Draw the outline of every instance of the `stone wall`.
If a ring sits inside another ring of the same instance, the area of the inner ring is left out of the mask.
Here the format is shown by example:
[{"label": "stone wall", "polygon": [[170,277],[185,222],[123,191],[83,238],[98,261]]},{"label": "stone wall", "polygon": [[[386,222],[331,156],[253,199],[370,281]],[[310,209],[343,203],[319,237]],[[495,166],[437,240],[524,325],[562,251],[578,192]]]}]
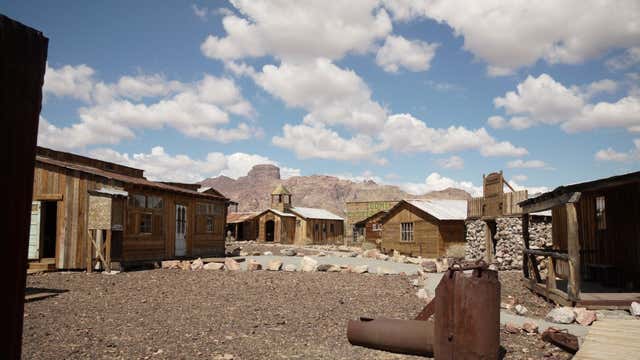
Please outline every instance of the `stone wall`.
[{"label": "stone wall", "polygon": [[[495,263],[500,270],[520,269],[522,266],[522,251],[524,246],[522,236],[522,222],[520,217],[505,217],[496,219],[497,228],[496,237]],[[486,251],[485,240],[485,230],[484,221],[480,220],[466,221],[467,230],[466,235],[467,245],[466,258],[472,260],[483,259]],[[530,246],[533,248],[540,248],[552,245],[551,226],[550,218],[546,217],[532,216],[530,220],[529,233],[530,231]]]}]

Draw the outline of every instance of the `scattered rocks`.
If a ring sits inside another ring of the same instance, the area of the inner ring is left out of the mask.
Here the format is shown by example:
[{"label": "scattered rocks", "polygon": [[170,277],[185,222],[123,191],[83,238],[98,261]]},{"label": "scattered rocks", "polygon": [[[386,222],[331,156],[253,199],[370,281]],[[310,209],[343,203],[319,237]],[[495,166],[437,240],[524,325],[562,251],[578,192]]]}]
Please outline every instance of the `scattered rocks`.
[{"label": "scattered rocks", "polygon": [[341,272],[342,268],[340,266],[336,265],[332,265],[325,271],[330,272]]},{"label": "scattered rocks", "polygon": [[161,268],[166,269],[179,269],[180,267],[180,261],[178,260],[168,260],[166,261],[162,261],[161,264]]},{"label": "scattered rocks", "polygon": [[221,270],[224,268],[224,264],[223,263],[211,262],[206,264],[203,267],[204,270]]},{"label": "scattered rocks", "polygon": [[528,309],[524,306],[520,304],[517,304],[514,309],[516,314],[519,315],[523,316],[528,313]]},{"label": "scattered rocks", "polygon": [[233,259],[231,258],[226,258],[224,264],[226,270],[233,271],[237,271],[241,269],[240,264]]},{"label": "scattered rocks", "polygon": [[568,324],[572,323],[575,319],[575,314],[572,308],[566,307],[560,307],[552,310],[548,313],[545,319],[552,322],[563,324]]},{"label": "scattered rocks", "polygon": [[437,272],[437,266],[435,261],[431,260],[426,260],[421,263],[421,265],[425,272],[429,273],[433,273]]},{"label": "scattered rocks", "polygon": [[575,321],[581,325],[585,326],[589,326],[590,325],[595,321],[597,320],[597,316],[595,311],[591,311],[586,309],[587,308],[574,308],[575,317]]},{"label": "scattered rocks", "polygon": [[366,258],[376,259],[380,253],[378,249],[369,249],[371,250],[367,250],[362,253],[362,256]]},{"label": "scattered rocks", "polygon": [[300,263],[300,267],[301,271],[306,272],[311,272],[315,271],[318,265],[318,261],[310,257],[304,256],[306,257],[303,257]]},{"label": "scattered rocks", "polygon": [[355,266],[351,266],[349,270],[350,272],[360,274],[368,272],[368,265],[364,264],[363,265]]},{"label": "scattered rocks", "polygon": [[191,268],[191,262],[187,260],[183,261],[181,261],[179,267],[183,270],[190,270]]},{"label": "scattered rocks", "polygon": [[270,251],[264,251],[266,252],[262,253],[262,255],[267,256],[271,256],[274,254]]},{"label": "scattered rocks", "polygon": [[630,308],[631,315],[636,316],[640,316],[640,303],[636,302],[632,302]]},{"label": "scattered rocks", "polygon": [[273,260],[269,262],[268,261],[266,268],[266,270],[273,271],[277,271],[281,270],[283,263],[282,261],[278,260]]},{"label": "scattered rocks", "polygon": [[262,270],[262,266],[258,261],[254,259],[250,259],[247,263],[247,270],[252,271]]},{"label": "scattered rocks", "polygon": [[293,272],[297,271],[297,269],[296,265],[292,264],[288,264],[283,267],[283,269],[284,271],[289,272]]},{"label": "scattered rocks", "polygon": [[527,333],[531,333],[529,334],[537,333],[539,332],[539,328],[537,324],[533,322],[525,322],[524,324],[523,322],[522,329]]},{"label": "scattered rocks", "polygon": [[319,265],[318,265],[316,270],[320,272],[326,272],[334,265],[328,264],[321,264]]},{"label": "scattered rocks", "polygon": [[316,254],[316,256],[321,257],[325,257],[326,255],[326,253],[324,252],[318,252],[320,253]]},{"label": "scattered rocks", "polygon": [[204,267],[204,263],[201,258],[198,258],[191,263],[190,268],[192,270],[200,270]]},{"label": "scattered rocks", "polygon": [[520,333],[520,328],[516,325],[512,323],[507,323],[504,327],[505,334],[506,333],[512,334],[516,334]]},{"label": "scattered rocks", "polygon": [[295,249],[286,248],[288,249],[284,249],[280,250],[280,254],[284,256],[295,256],[297,253]]}]

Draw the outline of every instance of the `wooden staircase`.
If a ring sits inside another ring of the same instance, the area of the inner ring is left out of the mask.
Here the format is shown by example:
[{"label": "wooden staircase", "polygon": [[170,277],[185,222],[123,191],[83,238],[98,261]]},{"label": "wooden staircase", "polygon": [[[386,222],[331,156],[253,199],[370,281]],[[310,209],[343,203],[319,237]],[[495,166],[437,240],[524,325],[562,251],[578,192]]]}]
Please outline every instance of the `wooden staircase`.
[{"label": "wooden staircase", "polygon": [[55,258],[43,258],[38,261],[29,262],[29,265],[27,271],[28,274],[40,272],[56,271]]}]

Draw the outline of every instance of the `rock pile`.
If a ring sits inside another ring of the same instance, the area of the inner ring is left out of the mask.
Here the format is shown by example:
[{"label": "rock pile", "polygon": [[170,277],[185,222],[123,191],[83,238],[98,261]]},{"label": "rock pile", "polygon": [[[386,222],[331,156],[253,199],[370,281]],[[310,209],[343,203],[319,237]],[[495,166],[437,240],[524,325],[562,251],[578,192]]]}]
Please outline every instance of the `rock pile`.
[{"label": "rock pile", "polygon": [[[497,230],[495,235],[496,241],[495,262],[499,270],[509,270],[522,268],[522,251],[524,247],[522,235],[522,220],[518,217],[505,217],[496,219]],[[485,244],[485,223],[481,220],[467,221],[466,225],[467,229],[466,236],[467,243],[466,256],[467,260],[474,260],[483,259],[487,250]],[[529,227],[530,237],[530,246],[533,248],[540,248],[552,245],[551,228],[551,221],[540,219],[535,216],[531,218]],[[541,263],[541,270],[545,267],[544,263]]]}]

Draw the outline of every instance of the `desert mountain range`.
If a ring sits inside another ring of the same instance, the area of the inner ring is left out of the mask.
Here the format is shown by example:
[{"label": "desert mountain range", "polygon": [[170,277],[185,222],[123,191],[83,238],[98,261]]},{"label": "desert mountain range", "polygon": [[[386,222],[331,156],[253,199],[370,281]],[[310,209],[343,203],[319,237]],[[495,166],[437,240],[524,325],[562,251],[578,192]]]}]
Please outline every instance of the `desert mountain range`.
[{"label": "desert mountain range", "polygon": [[471,198],[470,194],[460,189],[452,188],[421,194],[410,194],[401,190],[398,186],[377,184],[373,181],[356,182],[325,175],[296,176],[281,180],[280,170],[277,166],[264,164],[265,165],[255,165],[246,176],[235,179],[225,176],[221,176],[205,179],[200,183],[204,186],[213,187],[232,200],[239,203],[239,211],[255,211],[268,208],[270,204],[270,194],[278,184],[283,184],[292,194],[292,201],[295,206],[324,208],[340,216],[345,216],[345,202],[355,201],[396,200],[411,198],[451,199],[467,200]]}]

